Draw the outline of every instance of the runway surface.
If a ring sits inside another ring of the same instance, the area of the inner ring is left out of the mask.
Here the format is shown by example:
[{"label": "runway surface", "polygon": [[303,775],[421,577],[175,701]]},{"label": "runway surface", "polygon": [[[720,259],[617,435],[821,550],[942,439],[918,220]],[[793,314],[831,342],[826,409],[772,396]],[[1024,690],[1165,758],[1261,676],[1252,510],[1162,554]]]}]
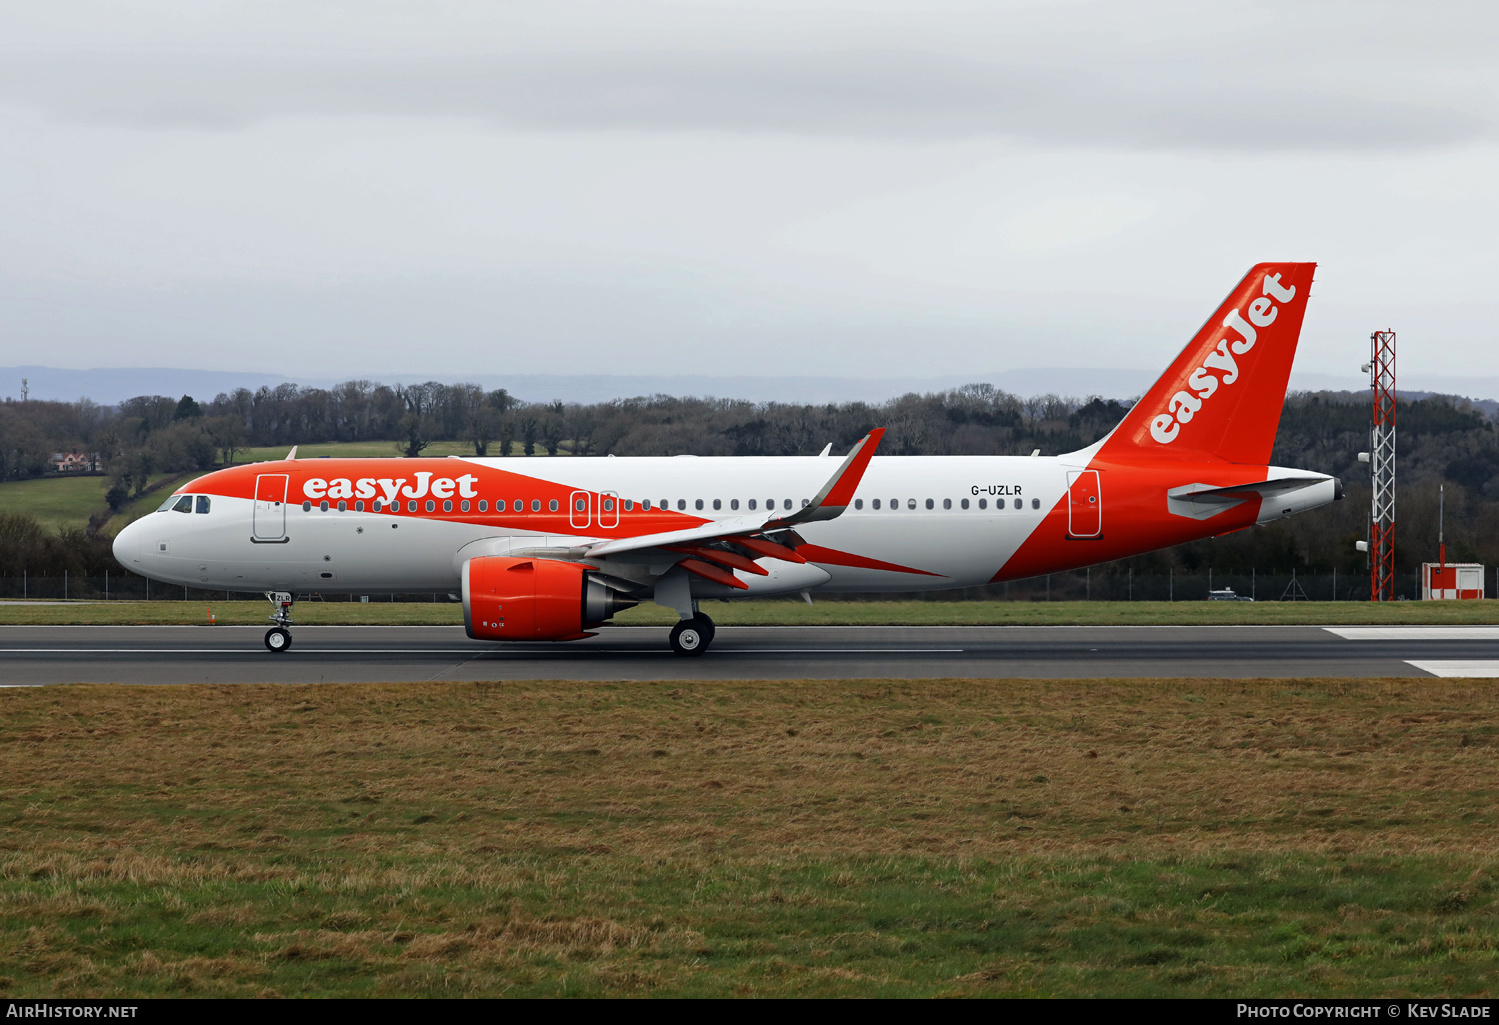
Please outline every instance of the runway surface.
[{"label": "runway surface", "polygon": [[702,657],[682,658],[668,651],[663,628],[605,628],[594,639],[564,644],[502,645],[471,641],[457,627],[298,627],[291,651],[275,656],[264,649],[259,627],[30,627],[0,626],[0,684],[11,686],[82,682],[155,684],[272,682],[288,683],[539,679],[614,680],[970,677],[985,678],[1411,676],[1499,676],[1499,627],[721,627],[711,649]]}]

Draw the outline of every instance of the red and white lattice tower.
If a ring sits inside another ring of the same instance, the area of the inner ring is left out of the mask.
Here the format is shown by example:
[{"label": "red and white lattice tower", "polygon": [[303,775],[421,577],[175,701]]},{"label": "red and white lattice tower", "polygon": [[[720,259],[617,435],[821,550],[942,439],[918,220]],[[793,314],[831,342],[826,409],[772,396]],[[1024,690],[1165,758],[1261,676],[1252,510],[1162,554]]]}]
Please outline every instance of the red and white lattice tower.
[{"label": "red and white lattice tower", "polygon": [[1371,599],[1375,601],[1394,601],[1394,546],[1396,459],[1396,415],[1395,332],[1387,330],[1371,334],[1371,359],[1369,367],[1373,397],[1370,452],[1372,499],[1369,543]]}]

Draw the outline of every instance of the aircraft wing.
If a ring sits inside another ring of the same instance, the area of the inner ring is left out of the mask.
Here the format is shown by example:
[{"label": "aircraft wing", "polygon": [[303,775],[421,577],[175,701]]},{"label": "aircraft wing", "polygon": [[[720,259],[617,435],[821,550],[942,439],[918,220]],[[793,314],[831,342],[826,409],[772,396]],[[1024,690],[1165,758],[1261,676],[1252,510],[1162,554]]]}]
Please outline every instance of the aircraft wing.
[{"label": "aircraft wing", "polygon": [[[731,572],[714,565],[720,573],[709,575],[694,568],[692,563],[711,560],[733,568],[747,568],[740,563],[764,557],[779,558],[794,562],[805,562],[791,547],[763,534],[788,530],[800,524],[837,518],[846,509],[883,437],[884,428],[876,428],[855,445],[838,469],[807,505],[788,514],[767,513],[763,516],[742,516],[709,522],[696,527],[601,542],[588,550],[587,558],[606,558],[651,548],[666,548],[692,557],[683,561],[684,567],[709,578],[728,582],[734,580]],[[714,543],[723,546],[723,554],[734,558],[715,559]],[[729,545],[737,546],[749,552],[747,556],[735,553]],[[733,586],[744,586],[735,580]]]},{"label": "aircraft wing", "polygon": [[765,517],[736,517],[730,519],[713,521],[696,527],[607,541],[594,546],[588,550],[588,558],[601,557],[645,549],[705,542],[738,535],[753,535],[767,529]]}]

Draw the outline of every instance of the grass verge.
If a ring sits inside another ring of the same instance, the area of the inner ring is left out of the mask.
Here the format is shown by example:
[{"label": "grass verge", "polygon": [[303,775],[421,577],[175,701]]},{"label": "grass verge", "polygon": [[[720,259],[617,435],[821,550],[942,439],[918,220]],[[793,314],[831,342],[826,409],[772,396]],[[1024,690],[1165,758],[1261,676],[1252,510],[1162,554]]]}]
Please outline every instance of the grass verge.
[{"label": "grass verge", "polygon": [[0,986],[6,995],[729,994],[798,995],[1492,995],[1496,976],[1496,687],[1467,680],[978,682],[942,680],[613,685],[564,682],[326,686],[65,687],[0,691]]},{"label": "grass verge", "polygon": [[[1234,603],[1226,602],[1152,602],[854,601],[820,600],[810,607],[798,598],[760,601],[704,603],[703,608],[719,625],[904,625],[925,626],[958,625],[1038,626],[1049,625],[1478,625],[1499,623],[1499,601]],[[0,625],[210,625],[210,616],[223,625],[255,625],[265,622],[271,606],[263,601],[196,601],[60,603],[46,605],[0,604]],[[303,601],[296,606],[295,615],[298,625],[457,625],[463,621],[458,603],[393,603],[377,601],[367,603]],[[621,613],[612,621],[619,625],[669,625],[677,619],[674,613],[649,603]]]}]

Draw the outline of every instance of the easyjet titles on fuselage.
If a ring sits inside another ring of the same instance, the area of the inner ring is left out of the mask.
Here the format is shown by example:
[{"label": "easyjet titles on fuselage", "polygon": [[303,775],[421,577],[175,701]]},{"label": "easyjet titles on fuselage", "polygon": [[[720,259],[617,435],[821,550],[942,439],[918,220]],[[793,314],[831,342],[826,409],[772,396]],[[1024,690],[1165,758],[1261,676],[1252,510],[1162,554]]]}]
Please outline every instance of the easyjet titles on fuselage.
[{"label": "easyjet titles on fuselage", "polygon": [[330,480],[316,477],[306,480],[303,485],[303,495],[309,500],[371,499],[380,494],[388,504],[400,498],[419,499],[430,496],[436,499],[450,499],[456,494],[462,498],[475,498],[478,493],[474,486],[479,478],[471,473],[454,478],[440,477],[429,471],[414,472],[415,484],[402,487],[408,478],[335,478]]}]

